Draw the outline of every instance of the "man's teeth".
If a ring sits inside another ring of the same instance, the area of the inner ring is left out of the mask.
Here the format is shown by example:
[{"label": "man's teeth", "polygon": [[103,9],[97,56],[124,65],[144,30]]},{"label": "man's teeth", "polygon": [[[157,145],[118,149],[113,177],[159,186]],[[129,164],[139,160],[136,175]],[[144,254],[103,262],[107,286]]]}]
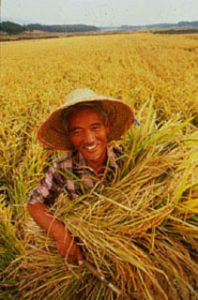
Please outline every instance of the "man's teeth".
[{"label": "man's teeth", "polygon": [[85,148],[89,150],[90,150],[94,149],[97,145],[96,144],[91,146],[86,146]]}]

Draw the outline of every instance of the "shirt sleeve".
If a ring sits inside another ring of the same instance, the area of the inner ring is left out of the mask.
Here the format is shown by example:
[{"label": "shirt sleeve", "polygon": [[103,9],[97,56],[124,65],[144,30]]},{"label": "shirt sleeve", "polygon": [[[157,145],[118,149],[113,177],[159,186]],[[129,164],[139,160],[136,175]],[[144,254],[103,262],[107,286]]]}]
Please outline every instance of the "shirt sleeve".
[{"label": "shirt sleeve", "polygon": [[56,199],[59,195],[63,188],[65,183],[65,178],[60,174],[57,163],[53,163],[53,166],[50,166],[45,174],[45,177],[41,180],[39,185],[35,188],[33,190],[30,196],[27,200],[27,204],[35,204],[40,203],[48,205],[48,206],[53,205]]}]

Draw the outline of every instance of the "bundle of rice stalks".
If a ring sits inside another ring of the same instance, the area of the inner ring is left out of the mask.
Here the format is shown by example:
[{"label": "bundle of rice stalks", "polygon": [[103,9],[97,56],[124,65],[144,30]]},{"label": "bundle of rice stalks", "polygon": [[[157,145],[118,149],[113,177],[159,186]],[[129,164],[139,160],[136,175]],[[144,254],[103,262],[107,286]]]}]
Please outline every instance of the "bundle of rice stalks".
[{"label": "bundle of rice stalks", "polygon": [[62,194],[51,209],[56,217],[61,220],[80,242],[86,259],[93,264],[102,275],[115,284],[121,291],[121,297],[117,295],[96,278],[85,268],[79,271],[78,267],[70,265],[67,261],[60,258],[57,252],[55,243],[33,223],[29,227],[27,234],[30,241],[25,254],[18,257],[7,269],[8,277],[17,280],[21,299],[43,299],[47,300],[60,299],[84,299],[88,300],[139,299],[187,300],[196,298],[196,280],[198,273],[196,252],[198,232],[196,225],[198,208],[197,202],[198,194],[198,164],[196,148],[198,137],[197,133],[189,122],[182,123],[178,120],[156,125],[154,114],[151,108],[145,112],[146,119],[141,115],[143,122],[142,128],[133,128],[125,137],[123,141],[125,150],[123,166],[110,185],[100,184],[90,192],[71,202]]}]

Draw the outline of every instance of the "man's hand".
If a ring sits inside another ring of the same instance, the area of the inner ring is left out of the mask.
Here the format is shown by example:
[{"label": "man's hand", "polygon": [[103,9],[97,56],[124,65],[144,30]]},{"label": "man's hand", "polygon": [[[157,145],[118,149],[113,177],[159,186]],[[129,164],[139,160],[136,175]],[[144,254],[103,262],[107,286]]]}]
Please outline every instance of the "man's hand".
[{"label": "man's hand", "polygon": [[55,239],[58,251],[61,256],[68,258],[71,262],[78,262],[79,266],[83,264],[83,256],[79,247],[69,231],[67,229],[64,224],[55,218],[54,217],[51,213],[46,205],[39,203],[35,204],[28,204],[27,207],[29,212],[37,224],[42,228],[46,230],[51,237]]},{"label": "man's hand", "polygon": [[76,241],[74,239],[71,234],[65,227],[61,222],[60,225],[56,233],[55,238],[58,251],[61,256],[64,257],[68,258],[68,261],[74,263],[74,262],[78,262],[79,265],[81,265],[83,261],[83,256],[79,246],[78,246]]}]

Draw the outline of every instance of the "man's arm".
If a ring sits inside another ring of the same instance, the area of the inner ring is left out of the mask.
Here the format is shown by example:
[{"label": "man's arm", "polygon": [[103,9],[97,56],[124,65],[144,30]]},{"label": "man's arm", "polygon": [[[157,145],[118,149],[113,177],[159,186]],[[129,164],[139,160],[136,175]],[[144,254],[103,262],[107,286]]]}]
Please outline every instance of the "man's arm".
[{"label": "man's arm", "polygon": [[64,257],[67,256],[73,262],[77,260],[80,264],[83,259],[80,248],[74,240],[74,239],[69,231],[62,222],[58,221],[49,211],[48,206],[42,203],[37,203],[33,204],[27,204],[27,207],[30,214],[35,221],[41,228],[46,230],[51,237],[55,239],[58,251],[60,255]]},{"label": "man's arm", "polygon": [[78,260],[78,262],[82,260],[82,255],[80,251],[80,248],[75,241],[71,233],[67,229],[63,223],[56,219],[54,215],[49,211],[49,205],[52,205],[62,190],[62,189],[65,184],[65,178],[60,175],[58,171],[60,169],[60,165],[55,162],[52,167],[48,168],[44,178],[43,178],[38,186],[34,188],[30,196],[27,201],[27,207],[30,214],[35,221],[41,228],[46,230],[49,235],[54,239],[55,239],[58,251],[61,256],[65,257],[65,256],[74,261]]}]

